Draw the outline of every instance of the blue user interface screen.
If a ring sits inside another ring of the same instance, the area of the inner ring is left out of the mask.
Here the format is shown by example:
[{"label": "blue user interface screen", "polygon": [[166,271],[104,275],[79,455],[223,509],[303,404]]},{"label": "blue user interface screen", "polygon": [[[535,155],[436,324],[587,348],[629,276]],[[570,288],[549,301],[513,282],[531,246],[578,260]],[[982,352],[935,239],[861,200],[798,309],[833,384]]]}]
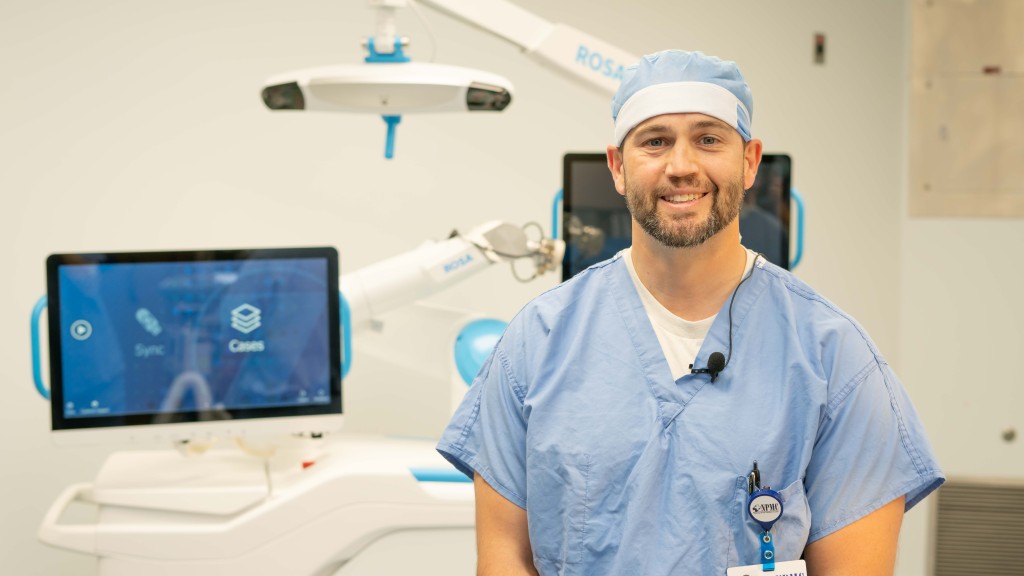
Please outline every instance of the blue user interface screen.
[{"label": "blue user interface screen", "polygon": [[239,410],[258,415],[262,409],[330,404],[332,391],[328,263],[320,258],[223,261],[106,263],[66,265],[58,267],[61,343],[61,397],[64,419],[153,415],[148,421],[174,421],[168,415],[190,413],[202,415],[197,419],[229,419]]}]

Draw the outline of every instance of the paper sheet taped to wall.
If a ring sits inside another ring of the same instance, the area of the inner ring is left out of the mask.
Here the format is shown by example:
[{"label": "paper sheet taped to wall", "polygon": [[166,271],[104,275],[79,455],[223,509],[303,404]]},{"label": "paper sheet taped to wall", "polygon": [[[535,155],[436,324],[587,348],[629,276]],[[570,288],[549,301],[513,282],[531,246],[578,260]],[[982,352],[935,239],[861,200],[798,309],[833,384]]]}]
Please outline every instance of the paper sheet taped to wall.
[{"label": "paper sheet taped to wall", "polygon": [[912,216],[971,217],[1024,216],[1024,139],[1020,136],[1024,123],[1024,35],[1020,34],[1019,24],[1024,21],[1024,0],[991,0],[984,2],[967,2],[963,0],[916,0],[913,6],[910,150],[910,211]]}]

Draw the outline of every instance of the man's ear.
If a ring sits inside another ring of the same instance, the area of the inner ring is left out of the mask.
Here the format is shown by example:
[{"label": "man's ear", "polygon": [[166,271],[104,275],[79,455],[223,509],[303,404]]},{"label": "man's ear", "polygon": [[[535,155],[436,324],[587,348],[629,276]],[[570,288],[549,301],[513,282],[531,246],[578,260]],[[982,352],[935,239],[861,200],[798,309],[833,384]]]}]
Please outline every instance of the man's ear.
[{"label": "man's ear", "polygon": [[616,190],[620,195],[625,196],[625,187],[623,161],[621,149],[615,146],[609,145],[606,151],[608,168],[613,178]]},{"label": "man's ear", "polygon": [[753,186],[762,157],[762,141],[757,139],[753,139],[745,144],[744,153],[744,189],[747,190]]}]

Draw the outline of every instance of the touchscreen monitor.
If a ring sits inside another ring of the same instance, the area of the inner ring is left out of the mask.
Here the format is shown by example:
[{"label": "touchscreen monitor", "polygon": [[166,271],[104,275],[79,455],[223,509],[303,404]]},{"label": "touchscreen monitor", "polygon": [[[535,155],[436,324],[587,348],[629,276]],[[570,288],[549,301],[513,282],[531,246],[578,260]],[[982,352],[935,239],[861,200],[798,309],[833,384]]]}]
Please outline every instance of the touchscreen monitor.
[{"label": "touchscreen monitor", "polygon": [[62,440],[77,432],[120,432],[139,437],[150,435],[173,439],[280,432],[323,432],[340,427],[341,406],[338,256],[334,248],[289,248],[279,249],[79,254],[54,254],[47,259],[52,429]]},{"label": "touchscreen monitor", "polygon": [[[563,281],[592,265],[609,258],[631,244],[632,219],[623,197],[617,193],[603,153],[568,153],[563,158],[563,237],[566,242],[566,252],[563,261]],[[789,269],[789,241],[791,160],[787,154],[764,154],[753,187],[746,192],[740,215],[740,232],[745,246],[764,255],[768,260],[781,267]]]}]

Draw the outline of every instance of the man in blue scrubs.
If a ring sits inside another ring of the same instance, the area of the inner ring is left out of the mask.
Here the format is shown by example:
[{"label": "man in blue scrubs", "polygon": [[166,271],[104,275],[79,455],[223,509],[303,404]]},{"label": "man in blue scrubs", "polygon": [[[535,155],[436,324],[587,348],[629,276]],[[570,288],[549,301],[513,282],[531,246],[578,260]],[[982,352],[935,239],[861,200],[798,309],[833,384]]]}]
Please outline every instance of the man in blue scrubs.
[{"label": "man in blue scrubs", "polygon": [[633,245],[535,299],[517,315],[487,361],[438,445],[439,452],[475,481],[480,574],[725,575],[729,567],[762,564],[763,528],[748,514],[749,476],[756,460],[762,486],[771,486],[783,504],[783,514],[771,528],[776,562],[806,559],[809,575],[892,575],[902,515],[944,481],[919,420],[901,384],[861,326],[805,284],[741,245],[737,218],[745,191],[754,183],[763,144],[751,136],[752,95],[735,64],[698,53],[667,51],[646,57],[628,70],[612,104],[616,143],[607,150],[609,169],[633,216]]}]

